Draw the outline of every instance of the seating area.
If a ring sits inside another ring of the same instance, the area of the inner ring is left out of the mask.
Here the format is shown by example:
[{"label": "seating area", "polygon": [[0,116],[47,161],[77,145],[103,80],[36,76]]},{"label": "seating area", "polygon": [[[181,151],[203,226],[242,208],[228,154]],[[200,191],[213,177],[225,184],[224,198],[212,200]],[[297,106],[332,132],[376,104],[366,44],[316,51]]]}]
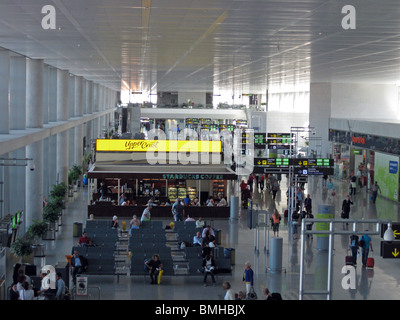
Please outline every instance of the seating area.
[{"label": "seating area", "polygon": [[167,246],[167,240],[164,228],[163,229],[162,221],[144,221],[139,229],[132,229],[129,239],[128,249],[131,255],[131,260],[130,271],[131,275],[147,275],[148,271],[144,264],[145,260],[151,259],[154,254],[158,254],[160,256],[160,260],[163,266],[164,275],[174,275],[174,266],[171,251],[171,247]]},{"label": "seating area", "polygon": [[88,266],[85,273],[91,275],[111,275],[115,274],[114,254],[117,241],[118,241],[118,230],[111,228],[110,221],[100,220],[87,220],[85,231],[90,238],[94,246],[73,247],[72,251],[76,250],[78,253],[86,258],[88,262]]},{"label": "seating area", "polygon": [[[201,256],[202,248],[200,247],[186,247],[184,250],[184,256],[188,263],[188,274],[194,275],[197,274],[201,274],[203,269],[202,266],[203,257]],[[220,274],[232,274],[231,259],[225,255],[225,247],[219,246],[212,249],[213,255],[215,261],[217,273]]]}]

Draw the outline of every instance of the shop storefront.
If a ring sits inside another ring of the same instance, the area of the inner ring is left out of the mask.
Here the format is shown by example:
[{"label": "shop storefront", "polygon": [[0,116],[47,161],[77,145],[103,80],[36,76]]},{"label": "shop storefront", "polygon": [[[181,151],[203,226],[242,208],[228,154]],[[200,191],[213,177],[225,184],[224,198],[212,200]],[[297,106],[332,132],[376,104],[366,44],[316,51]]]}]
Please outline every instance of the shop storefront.
[{"label": "shop storefront", "polygon": [[[178,142],[138,140],[112,141],[99,140],[97,146],[96,161],[88,173],[89,184],[88,215],[92,214],[96,216],[111,217],[115,215],[123,217],[131,217],[135,212],[140,215],[148,201],[152,199],[157,206],[153,208],[152,215],[156,217],[171,217],[171,209],[165,205],[173,202],[178,198],[182,199],[188,196],[191,200],[198,198],[202,206],[188,209],[190,213],[207,217],[219,217],[224,218],[229,217],[229,207],[206,207],[205,202],[210,197],[217,199],[222,196],[229,200],[228,187],[228,181],[237,179],[236,173],[221,163],[221,142],[211,141],[178,141]],[[207,164],[183,164],[178,161],[171,161],[171,156],[167,153],[187,153],[186,144],[190,146],[192,155],[202,158],[213,157],[214,162]],[[163,157],[156,158],[160,163],[150,164],[142,150],[146,151],[156,146],[166,152]],[[102,181],[109,189],[106,201],[100,201],[99,187]],[[122,194],[130,202],[128,208],[119,205],[119,200]],[[219,161],[214,161],[217,155]]]},{"label": "shop storefront", "polygon": [[361,175],[361,185],[365,186],[369,189],[376,180],[382,191],[382,196],[395,201],[399,201],[398,192],[399,194],[399,176],[398,172],[400,151],[400,139],[349,132],[330,129],[330,133],[329,138],[332,143],[334,159],[335,159],[335,177],[341,179],[348,179],[353,175]]}]

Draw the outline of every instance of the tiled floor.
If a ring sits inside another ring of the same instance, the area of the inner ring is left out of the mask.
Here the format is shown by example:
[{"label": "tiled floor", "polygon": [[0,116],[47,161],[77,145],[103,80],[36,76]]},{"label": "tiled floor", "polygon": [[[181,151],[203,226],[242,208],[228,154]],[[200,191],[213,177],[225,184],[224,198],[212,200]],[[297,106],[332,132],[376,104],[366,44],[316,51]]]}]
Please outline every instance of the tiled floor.
[{"label": "tiled floor", "polygon": [[[121,276],[118,283],[116,276],[89,276],[90,299],[125,300],[133,299],[138,300],[219,300],[223,298],[224,292],[221,286],[223,281],[229,281],[235,292],[246,289],[242,279],[245,261],[250,261],[255,274],[255,288],[261,300],[261,292],[264,287],[280,292],[285,300],[299,300],[300,250],[300,240],[289,240],[286,222],[281,222],[280,235],[283,239],[282,272],[269,272],[271,251],[264,252],[264,228],[259,230],[259,252],[255,250],[255,231],[247,228],[247,212],[242,211],[237,222],[226,220],[214,220],[214,227],[222,231],[222,246],[235,249],[236,263],[233,267],[232,275],[218,277],[218,286],[203,287],[202,276],[165,276],[162,285],[150,286],[148,277],[138,276]],[[375,267],[372,272],[362,268],[360,260],[356,270],[356,289],[342,289],[342,280],[345,275],[341,273],[348,244],[348,235],[335,235],[334,242],[332,289],[331,300],[393,300],[400,299],[399,281],[400,277],[399,273],[400,259],[382,259],[379,254],[380,236],[372,236],[374,249]],[[87,189],[80,189],[73,198],[69,198],[62,225],[57,235],[56,241],[46,241],[46,257],[35,261],[37,265],[55,264],[59,261],[65,261],[65,255],[70,253],[72,247],[77,238],[73,238],[73,222],[85,222],[87,198]],[[379,196],[375,205],[370,202],[365,187],[353,197],[354,204],[349,215],[351,219],[388,219],[399,222],[399,205]],[[327,279],[327,251],[316,250],[317,239],[314,235],[314,239],[306,242],[305,251],[305,291],[325,290]],[[337,194],[331,201],[322,190],[322,179],[314,176],[306,186],[305,194],[310,193],[313,200],[314,213],[319,204],[334,204],[337,219],[341,208],[341,203],[348,191],[346,182],[335,181]],[[259,203],[259,208],[271,211],[276,207],[282,214],[286,206],[287,181],[283,178],[280,191],[275,202],[269,194],[261,194],[256,190],[254,194],[255,203]],[[304,295],[303,300],[325,300],[327,295]],[[7,283],[11,282],[12,265],[16,260],[8,257],[8,268]],[[272,231],[268,235],[272,237]]]}]

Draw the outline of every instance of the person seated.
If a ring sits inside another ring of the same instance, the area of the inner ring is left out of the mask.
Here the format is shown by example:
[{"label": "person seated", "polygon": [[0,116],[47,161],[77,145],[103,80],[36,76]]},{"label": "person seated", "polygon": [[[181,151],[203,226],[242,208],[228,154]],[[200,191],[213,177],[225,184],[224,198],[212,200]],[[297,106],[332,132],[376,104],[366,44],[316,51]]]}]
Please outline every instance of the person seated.
[{"label": "person seated", "polygon": [[206,206],[214,206],[215,204],[213,197],[210,196],[207,200],[206,202]]},{"label": "person seated", "polygon": [[227,206],[227,202],[224,196],[223,198],[222,195],[220,195],[218,204],[216,205],[219,207],[225,207]]},{"label": "person seated", "polygon": [[186,218],[185,222],[192,221],[196,221],[192,218],[191,217],[189,213],[187,215],[187,220]]},{"label": "person seated", "polygon": [[124,194],[125,193],[122,193],[119,199],[119,205],[126,205],[123,203],[126,203],[126,198]]},{"label": "person seated", "polygon": [[198,220],[196,220],[196,228],[204,228],[205,224],[205,223],[200,216]]},{"label": "person seated", "polygon": [[140,225],[140,220],[136,217],[138,216],[134,215],[133,216],[130,222],[130,228],[139,229]]},{"label": "person seated", "polygon": [[209,225],[205,227],[202,232],[202,237],[204,238],[208,238],[208,234],[210,234],[215,237],[215,235],[214,231],[211,227],[210,225]]},{"label": "person seated", "polygon": [[81,255],[80,256],[76,250],[75,250],[73,255],[71,259],[71,268],[73,279],[74,284],[76,284],[76,278],[77,274],[79,274],[85,272],[88,264],[87,263],[87,259]]},{"label": "person seated", "polygon": [[212,257],[213,252],[211,247],[210,247],[208,242],[204,243],[203,241],[203,246],[201,254],[201,257],[205,258],[207,255],[211,255]]},{"label": "person seated", "polygon": [[165,203],[165,206],[171,206],[172,205],[170,200],[168,198]]},{"label": "person seated", "polygon": [[200,203],[198,198],[195,198],[193,201],[192,205],[195,206],[200,206]]},{"label": "person seated", "polygon": [[83,233],[78,242],[79,246],[84,247],[84,246],[88,246],[92,245],[90,237],[88,237],[86,232],[83,232]]},{"label": "person seated", "polygon": [[205,287],[207,284],[207,279],[208,275],[211,275],[212,280],[214,287],[216,283],[214,275],[216,270],[216,267],[215,262],[212,256],[210,255],[206,255],[203,260],[202,264],[204,272],[204,278],[203,282]]},{"label": "person seated", "polygon": [[201,237],[201,233],[199,232],[197,232],[195,236],[193,238],[193,245],[194,247],[198,247],[203,245],[203,238]]},{"label": "person seated", "polygon": [[118,218],[117,216],[113,216],[112,222],[111,224],[111,228],[117,228],[119,227]]},{"label": "person seated", "polygon": [[206,242],[208,242],[210,248],[212,248],[216,247],[216,240],[214,235],[213,237],[213,235],[209,233],[207,237],[203,240]]}]

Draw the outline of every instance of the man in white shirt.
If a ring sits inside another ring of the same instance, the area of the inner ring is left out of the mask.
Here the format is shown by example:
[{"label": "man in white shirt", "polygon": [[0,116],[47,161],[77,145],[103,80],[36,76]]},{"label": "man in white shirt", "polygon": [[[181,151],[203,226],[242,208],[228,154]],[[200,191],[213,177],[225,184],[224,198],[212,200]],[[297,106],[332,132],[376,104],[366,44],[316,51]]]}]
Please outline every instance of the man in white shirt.
[{"label": "man in white shirt", "polygon": [[219,207],[223,207],[227,206],[227,202],[224,197],[220,196],[219,199],[219,201],[217,205]]},{"label": "man in white shirt", "polygon": [[146,208],[144,210],[141,217],[141,222],[146,221],[150,221],[151,217],[151,213],[150,213],[152,206],[152,204],[150,203],[148,203]]}]

